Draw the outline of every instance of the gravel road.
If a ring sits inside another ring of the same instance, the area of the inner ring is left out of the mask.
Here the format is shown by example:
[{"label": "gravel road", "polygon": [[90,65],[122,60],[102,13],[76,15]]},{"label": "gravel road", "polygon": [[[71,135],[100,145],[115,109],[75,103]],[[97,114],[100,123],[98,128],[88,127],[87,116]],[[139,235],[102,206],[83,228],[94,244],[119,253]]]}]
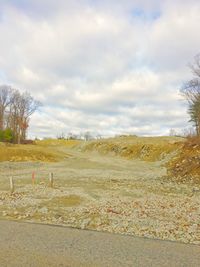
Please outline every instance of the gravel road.
[{"label": "gravel road", "polygon": [[6,221],[2,220],[0,223],[0,267],[8,267],[29,266],[34,267],[57,266],[76,267],[106,267],[141,266],[171,266],[194,267],[199,266],[200,260],[200,246],[196,245],[188,245],[174,242],[148,239],[122,235],[97,232],[93,231],[73,229],[67,227],[53,226],[37,224]]}]

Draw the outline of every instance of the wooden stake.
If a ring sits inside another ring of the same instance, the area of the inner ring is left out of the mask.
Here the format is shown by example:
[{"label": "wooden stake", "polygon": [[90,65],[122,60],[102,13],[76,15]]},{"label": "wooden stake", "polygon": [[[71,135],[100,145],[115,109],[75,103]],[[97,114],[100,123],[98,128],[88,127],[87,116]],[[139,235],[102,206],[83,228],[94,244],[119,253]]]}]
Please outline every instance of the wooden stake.
[{"label": "wooden stake", "polygon": [[12,175],[10,178],[10,191],[12,195],[14,192],[14,183]]},{"label": "wooden stake", "polygon": [[32,172],[32,183],[34,186],[35,182],[35,172]]},{"label": "wooden stake", "polygon": [[53,188],[53,184],[54,180],[53,177],[53,173],[50,173],[49,176],[49,183],[51,188]]}]

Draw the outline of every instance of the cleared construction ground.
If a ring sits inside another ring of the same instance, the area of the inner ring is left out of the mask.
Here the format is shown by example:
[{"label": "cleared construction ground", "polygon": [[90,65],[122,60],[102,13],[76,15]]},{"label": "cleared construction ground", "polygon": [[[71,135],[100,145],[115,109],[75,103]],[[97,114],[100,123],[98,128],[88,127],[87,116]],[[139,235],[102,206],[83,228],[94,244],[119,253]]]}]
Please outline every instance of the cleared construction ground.
[{"label": "cleared construction ground", "polygon": [[[0,217],[4,219],[70,226],[77,228],[148,237],[169,240],[173,240],[200,245],[200,189],[198,169],[198,163],[194,173],[182,173],[177,171],[177,163],[181,172],[184,167],[187,147],[183,138],[166,137],[142,138],[132,136],[87,142],[81,141],[49,140],[39,141],[34,145],[0,145]],[[198,161],[198,146],[192,148],[187,158],[194,157]],[[10,194],[9,183],[9,177],[13,177],[15,188],[14,193]],[[54,185],[50,188],[49,179],[49,172],[54,174]]]}]

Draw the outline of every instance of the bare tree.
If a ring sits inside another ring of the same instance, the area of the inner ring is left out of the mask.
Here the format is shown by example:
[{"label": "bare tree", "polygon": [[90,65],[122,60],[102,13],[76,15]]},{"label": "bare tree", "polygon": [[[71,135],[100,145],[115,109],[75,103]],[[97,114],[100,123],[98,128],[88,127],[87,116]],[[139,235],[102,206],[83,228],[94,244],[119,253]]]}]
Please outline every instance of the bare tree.
[{"label": "bare tree", "polygon": [[20,109],[21,95],[19,91],[18,90],[14,90],[13,92],[12,99],[11,103],[9,107],[10,108],[8,114],[8,127],[13,130],[14,136],[14,141],[18,143],[20,143]]},{"label": "bare tree", "polygon": [[177,134],[177,133],[175,129],[171,128],[169,132],[169,136],[176,136]]},{"label": "bare tree", "polygon": [[88,131],[87,130],[84,134],[84,140],[87,141],[91,140],[92,138],[92,134]]},{"label": "bare tree", "polygon": [[181,90],[181,93],[185,98],[188,102],[189,106],[188,108],[188,112],[190,116],[190,121],[194,123],[195,128],[196,132],[197,135],[200,136],[200,54],[199,54],[194,57],[194,61],[193,64],[190,64],[190,68],[192,71],[194,77],[190,80],[185,83],[184,84]]},{"label": "bare tree", "polygon": [[[18,103],[18,119],[19,135],[20,137],[18,138],[26,139],[27,129],[29,125],[30,116],[38,109],[41,104],[39,101],[34,100],[34,98],[27,92],[26,92],[21,95],[21,96]],[[19,140],[18,142],[20,142]]]},{"label": "bare tree", "polygon": [[11,97],[12,91],[11,87],[5,85],[1,85],[0,88],[0,130],[3,130],[4,128],[5,120],[4,122],[5,117],[5,113],[6,109],[9,105],[11,101]]},{"label": "bare tree", "polygon": [[0,89],[0,130],[3,130],[5,125],[5,128],[8,128],[12,130],[14,137],[14,142],[20,143],[21,141],[26,139],[27,130],[29,125],[30,116],[36,111],[41,104],[41,103],[37,101],[27,92],[21,93],[17,90],[7,86],[1,86]]}]

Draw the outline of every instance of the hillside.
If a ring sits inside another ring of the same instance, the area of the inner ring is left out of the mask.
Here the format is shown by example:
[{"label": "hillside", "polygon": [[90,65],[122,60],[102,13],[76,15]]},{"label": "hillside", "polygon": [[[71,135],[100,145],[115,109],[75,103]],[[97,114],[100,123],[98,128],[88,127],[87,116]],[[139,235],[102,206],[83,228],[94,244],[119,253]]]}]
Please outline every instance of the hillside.
[{"label": "hillside", "polygon": [[188,139],[176,137],[135,137],[137,136],[122,137],[93,141],[84,145],[83,150],[86,151],[97,151],[102,154],[110,154],[131,159],[137,159],[154,162],[157,161],[162,161],[164,166],[167,167],[167,179],[183,183],[187,183],[189,182],[196,183],[200,183],[200,140],[193,138]]},{"label": "hillside", "polygon": [[82,149],[85,151],[97,151],[103,154],[107,154],[110,153],[114,155],[124,157],[130,159],[134,159],[136,158],[141,160],[150,161],[155,161],[164,160],[167,158],[171,157],[177,153],[182,148],[184,140],[183,138],[175,137],[148,137],[126,136],[121,136],[123,137],[104,139],[90,142],[85,144]]}]

